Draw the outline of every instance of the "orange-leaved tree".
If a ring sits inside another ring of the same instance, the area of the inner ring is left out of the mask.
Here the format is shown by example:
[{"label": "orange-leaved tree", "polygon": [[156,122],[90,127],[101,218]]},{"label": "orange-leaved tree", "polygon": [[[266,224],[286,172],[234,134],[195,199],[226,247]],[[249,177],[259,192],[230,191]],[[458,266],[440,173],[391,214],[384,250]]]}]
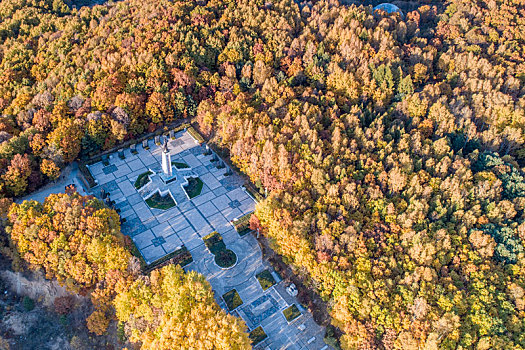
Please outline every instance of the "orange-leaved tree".
[{"label": "orange-leaved tree", "polygon": [[113,210],[108,209],[98,200],[91,196],[82,196],[76,192],[70,191],[65,194],[51,194],[42,204],[34,200],[12,205],[8,215],[11,225],[8,230],[22,258],[34,268],[43,270],[48,278],[55,278],[74,292],[91,296],[96,310],[89,320],[90,330],[101,335],[106,329],[108,321],[102,318],[111,316],[111,300],[116,293],[124,291],[133,280],[138,271],[135,267],[138,263],[124,244],[124,238],[121,232],[118,214]]}]

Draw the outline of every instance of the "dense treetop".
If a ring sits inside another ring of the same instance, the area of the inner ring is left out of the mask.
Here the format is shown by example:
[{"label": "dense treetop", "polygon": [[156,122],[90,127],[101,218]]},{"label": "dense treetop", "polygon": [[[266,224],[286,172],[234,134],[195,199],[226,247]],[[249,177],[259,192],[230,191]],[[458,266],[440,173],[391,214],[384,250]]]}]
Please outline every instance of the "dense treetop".
[{"label": "dense treetop", "polygon": [[[33,268],[42,269],[48,278],[56,278],[71,291],[85,295],[90,295],[96,309],[88,321],[89,328],[96,333],[103,333],[107,325],[107,317],[111,316],[110,304],[115,294],[126,290],[140,272],[140,264],[131,254],[124,242],[124,237],[120,231],[120,221],[117,213],[107,208],[98,200],[90,196],[83,197],[76,192],[69,192],[65,194],[51,194],[43,204],[35,201],[25,201],[20,204],[13,204],[9,212],[10,226],[8,230],[20,256]],[[98,318],[98,322],[89,322],[94,320]]]},{"label": "dense treetop", "polygon": [[244,323],[238,318],[227,314],[216,303],[210,286],[203,276],[195,272],[185,273],[179,265],[172,265],[153,271],[149,277],[141,274],[138,259],[133,257],[121,233],[118,214],[91,196],[82,196],[72,190],[65,194],[51,194],[42,205],[35,201],[25,201],[20,204],[13,204],[9,212],[10,225],[8,231],[21,257],[33,268],[43,270],[48,278],[56,278],[71,291],[90,296],[95,309],[87,319],[87,327],[98,335],[105,333],[110,321],[115,318],[124,323],[130,341],[140,343],[143,349],[173,349],[192,344],[197,349],[250,349],[250,344]]},{"label": "dense treetop", "polygon": [[334,322],[345,334],[341,340],[344,348],[465,348],[490,349],[525,348],[524,172],[525,88],[525,5],[524,1],[454,0],[423,6],[402,16],[373,12],[370,7],[347,6],[333,0],[304,3],[289,0],[184,2],[163,0],[124,0],[111,5],[71,10],[60,1],[19,1],[9,0],[0,3],[0,194],[15,197],[57,177],[66,163],[181,118],[194,117],[201,131],[219,146],[229,150],[232,161],[258,185],[270,192],[257,211],[260,224],[276,248],[330,305]]},{"label": "dense treetop", "polygon": [[152,271],[151,276],[136,281],[127,291],[118,295],[114,302],[118,319],[126,323],[132,341],[142,341],[142,349],[175,349],[180,348],[238,350],[251,348],[245,325],[240,319],[228,314],[216,304],[211,287],[202,275],[192,272],[185,274],[181,267],[177,265],[169,265],[160,269]]}]

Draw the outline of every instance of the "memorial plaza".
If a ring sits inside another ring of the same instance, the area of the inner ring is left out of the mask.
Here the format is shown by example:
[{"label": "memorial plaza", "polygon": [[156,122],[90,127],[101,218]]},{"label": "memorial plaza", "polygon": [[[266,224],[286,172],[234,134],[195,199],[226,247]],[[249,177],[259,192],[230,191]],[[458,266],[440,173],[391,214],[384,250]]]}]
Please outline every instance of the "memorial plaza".
[{"label": "memorial plaza", "polygon": [[[256,349],[328,349],[323,340],[324,330],[313,321],[311,314],[300,305],[294,294],[287,291],[279,276],[263,258],[258,242],[252,233],[243,235],[236,230],[235,222],[246,219],[255,210],[256,201],[243,186],[244,180],[219,157],[205,145],[200,144],[187,130],[156,137],[140,144],[105,157],[102,161],[89,165],[89,170],[98,185],[86,191],[104,200],[119,212],[122,222],[121,228],[123,233],[131,237],[146,264],[151,264],[182,249],[191,254],[192,262],[185,266],[185,270],[194,270],[204,275],[212,286],[217,301],[225,310],[243,319],[251,332]],[[232,251],[236,257],[235,263],[227,268],[220,267],[210,249],[205,243],[205,238],[214,232],[218,233],[227,249]]]}]

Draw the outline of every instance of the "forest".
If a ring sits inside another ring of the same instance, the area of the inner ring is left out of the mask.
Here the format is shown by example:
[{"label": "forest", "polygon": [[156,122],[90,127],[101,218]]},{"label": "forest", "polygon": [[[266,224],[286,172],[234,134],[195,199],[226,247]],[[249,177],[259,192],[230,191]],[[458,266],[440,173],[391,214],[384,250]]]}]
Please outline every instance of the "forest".
[{"label": "forest", "polygon": [[[287,0],[218,0],[202,1],[126,0],[99,6],[74,8],[60,0],[2,0],[0,8],[0,212],[6,212],[11,198],[21,196],[59,177],[64,166],[188,117],[210,142],[229,154],[231,161],[267,196],[259,205],[250,223],[267,237],[273,248],[328,304],[333,325],[341,331],[340,344],[343,349],[525,349],[525,0],[475,0],[420,1],[416,10],[402,14],[373,11],[371,6],[328,0],[306,2]],[[61,261],[36,254],[39,248],[15,229],[22,217],[45,209],[13,206],[9,216],[14,223],[11,235],[28,262],[44,269],[49,276],[64,279],[80,292],[93,287],[107,271],[84,252],[64,270],[57,268]],[[149,281],[127,282],[149,293],[180,272],[166,268]],[[130,320],[136,339],[153,345],[157,340]],[[119,301],[115,290],[97,290],[95,294]],[[113,214],[91,205],[102,215],[110,230]],[[131,312],[117,306],[117,316],[125,320]],[[108,251],[117,238],[107,239]],[[97,316],[110,312],[102,306]]]},{"label": "forest", "polygon": [[172,350],[187,342],[197,349],[220,349],[225,350],[248,349],[250,343],[244,322],[221,309],[214,299],[212,288],[202,275],[195,272],[186,273],[179,265],[169,265],[155,270],[148,275],[142,275],[139,259],[131,253],[131,240],[120,232],[120,221],[116,211],[108,208],[99,200],[91,196],[82,196],[70,189],[66,194],[52,194],[42,203],[30,201],[12,205],[8,214],[10,225],[7,230],[19,256],[34,269],[42,269],[48,279],[56,278],[72,292],[91,297],[93,311],[86,319],[87,329],[97,335],[105,334],[111,321],[120,321],[130,341],[139,344],[141,349]]}]

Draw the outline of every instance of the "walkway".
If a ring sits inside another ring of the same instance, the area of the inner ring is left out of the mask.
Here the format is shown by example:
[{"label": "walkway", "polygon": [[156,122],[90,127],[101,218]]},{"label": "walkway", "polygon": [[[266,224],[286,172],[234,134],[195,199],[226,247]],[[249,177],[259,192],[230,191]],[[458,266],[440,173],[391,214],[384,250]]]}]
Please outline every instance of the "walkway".
[{"label": "walkway", "polygon": [[[161,149],[150,140],[149,147],[137,146],[135,155],[126,148],[123,159],[116,154],[111,154],[106,164],[99,162],[88,167],[99,185],[89,192],[99,197],[102,189],[109,194],[124,221],[121,227],[123,233],[130,236],[148,264],[174,251],[184,245],[191,253],[194,261],[184,269],[197,271],[205,276],[212,286],[217,301],[222,308],[229,310],[221,296],[235,288],[243,303],[230,313],[243,318],[250,331],[262,326],[268,337],[254,347],[262,350],[329,349],[323,342],[324,330],[314,322],[310,313],[301,306],[297,299],[287,294],[281,281],[264,291],[255,275],[265,270],[273,271],[270,265],[264,261],[257,239],[250,234],[241,237],[234,228],[233,221],[255,210],[255,202],[242,187],[244,182],[239,175],[230,171],[227,165],[196,142],[188,132],[181,131],[168,141],[173,161],[187,164],[190,168],[176,172],[177,180],[167,184],[156,178],[151,184],[144,186],[144,190],[153,191],[155,186],[162,191],[169,189],[178,204],[167,210],[151,209],[134,185],[138,176],[148,171],[160,171]],[[222,236],[227,248],[233,250],[237,256],[237,263],[232,268],[222,269],[215,264],[214,257],[207,249],[202,238],[215,230]],[[59,181],[27,197],[41,201],[51,193],[64,192],[64,185],[74,183],[81,194],[86,194],[77,176],[78,170],[75,163]],[[181,179],[187,174],[198,176],[203,182],[201,194],[189,200],[181,187]],[[301,315],[289,323],[282,311],[294,304],[300,309]]]},{"label": "walkway", "polygon": [[75,184],[78,192],[83,195],[87,195],[88,194],[85,189],[82,182],[78,177],[78,164],[74,162],[63,170],[59,178],[56,182],[52,182],[43,187],[36,191],[24,197],[17,199],[16,202],[19,203],[23,202],[25,200],[34,200],[42,202],[51,194],[60,193],[65,193],[65,187],[71,184]]}]

